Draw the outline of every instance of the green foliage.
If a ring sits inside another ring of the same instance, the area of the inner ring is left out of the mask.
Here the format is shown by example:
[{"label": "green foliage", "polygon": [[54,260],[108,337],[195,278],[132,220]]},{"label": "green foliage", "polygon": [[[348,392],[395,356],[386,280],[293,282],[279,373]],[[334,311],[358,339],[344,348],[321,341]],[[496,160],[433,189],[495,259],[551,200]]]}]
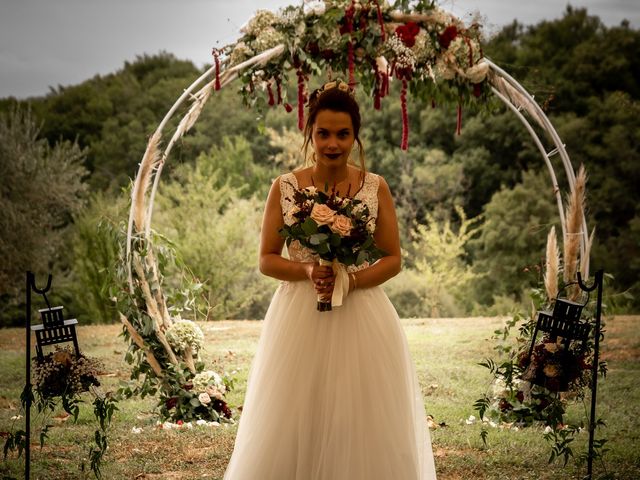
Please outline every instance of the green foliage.
[{"label": "green foliage", "polygon": [[[200,156],[195,165],[184,164],[177,168],[171,181],[165,183],[157,198],[157,212],[154,224],[169,237],[177,239],[176,250],[193,274],[203,285],[199,308],[207,310],[206,318],[259,318],[264,313],[275,283],[260,274],[257,267],[258,261],[259,232],[263,200],[255,197],[242,198],[243,188],[239,187],[244,172],[241,167],[249,156],[245,140],[236,139],[227,150],[215,149],[208,155]],[[223,169],[219,167],[227,158],[238,159]],[[166,273],[170,283],[173,271]],[[268,187],[268,183],[262,178],[260,183]]]},{"label": "green foliage", "polygon": [[17,320],[23,300],[25,271],[29,270],[35,273],[37,278],[43,278],[46,274],[59,267],[59,260],[66,241],[66,235],[73,215],[79,212],[83,206],[88,186],[83,181],[88,172],[83,166],[85,153],[76,143],[62,142],[50,147],[46,141],[39,138],[39,128],[30,111],[16,108],[8,113],[0,114],[0,197],[2,205],[0,212],[0,256],[2,260],[0,268],[0,325],[4,326]]},{"label": "green foliage", "polygon": [[479,218],[468,219],[461,207],[455,207],[460,223],[456,232],[449,221],[437,222],[431,213],[427,215],[426,225],[417,224],[413,233],[413,240],[410,247],[405,253],[407,263],[402,273],[390,281],[386,291],[401,315],[412,316],[420,316],[427,315],[433,317],[460,315],[465,307],[465,303],[469,302],[467,295],[472,285],[482,275],[474,271],[466,261],[465,247],[467,243],[476,232]]},{"label": "green foliage", "polygon": [[77,317],[81,323],[107,323],[117,321],[117,314],[114,303],[111,299],[114,295],[113,289],[117,282],[117,272],[114,265],[121,261],[119,246],[119,235],[120,223],[126,216],[126,200],[123,195],[115,200],[102,193],[97,193],[91,197],[89,205],[75,218],[66,262],[71,268],[63,286],[68,290],[71,301],[71,309],[78,312]]},{"label": "green foliage", "polygon": [[556,222],[558,214],[552,191],[548,186],[549,180],[541,173],[523,172],[523,183],[511,188],[504,188],[494,195],[484,209],[484,222],[479,236],[470,241],[474,270],[491,273],[477,281],[475,298],[485,304],[490,303],[494,295],[508,295],[522,298],[524,288],[536,286],[541,277],[540,268],[542,255],[545,250],[546,237],[550,226]]}]

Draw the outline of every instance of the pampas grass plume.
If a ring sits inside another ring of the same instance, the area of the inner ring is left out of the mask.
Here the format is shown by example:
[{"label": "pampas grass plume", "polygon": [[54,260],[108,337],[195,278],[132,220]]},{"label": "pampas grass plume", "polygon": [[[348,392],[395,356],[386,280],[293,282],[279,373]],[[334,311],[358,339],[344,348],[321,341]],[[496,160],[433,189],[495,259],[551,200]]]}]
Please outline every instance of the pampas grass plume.
[{"label": "pampas grass plume", "polygon": [[551,300],[557,297],[558,293],[558,279],[560,259],[560,255],[557,240],[555,226],[553,226],[549,232],[547,239],[546,252],[546,263],[544,277],[544,283],[548,299]]},{"label": "pampas grass plume", "polygon": [[566,284],[575,281],[577,269],[579,264],[578,260],[582,230],[582,220],[584,212],[586,179],[586,173],[583,165],[581,165],[576,178],[575,186],[569,197],[566,215],[566,237],[564,240],[564,280]]},{"label": "pampas grass plume", "polygon": [[145,196],[151,180],[153,169],[157,164],[160,155],[159,144],[161,136],[159,132],[155,132],[150,139],[141,163],[140,171],[136,180],[134,187],[133,203],[134,213],[134,221],[138,232],[142,232],[144,228],[145,212]]}]

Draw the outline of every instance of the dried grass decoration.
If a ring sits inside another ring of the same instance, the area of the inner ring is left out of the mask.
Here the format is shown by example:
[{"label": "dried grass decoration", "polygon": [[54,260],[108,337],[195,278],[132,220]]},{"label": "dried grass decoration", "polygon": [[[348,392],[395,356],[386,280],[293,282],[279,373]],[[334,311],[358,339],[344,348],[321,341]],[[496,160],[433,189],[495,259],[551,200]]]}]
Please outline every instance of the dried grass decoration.
[{"label": "dried grass decoration", "polygon": [[35,388],[41,397],[48,399],[56,397],[71,397],[87,391],[92,386],[100,386],[97,376],[104,366],[99,360],[81,355],[77,356],[68,348],[56,347],[55,351],[48,354],[41,359],[35,358],[34,371]]}]

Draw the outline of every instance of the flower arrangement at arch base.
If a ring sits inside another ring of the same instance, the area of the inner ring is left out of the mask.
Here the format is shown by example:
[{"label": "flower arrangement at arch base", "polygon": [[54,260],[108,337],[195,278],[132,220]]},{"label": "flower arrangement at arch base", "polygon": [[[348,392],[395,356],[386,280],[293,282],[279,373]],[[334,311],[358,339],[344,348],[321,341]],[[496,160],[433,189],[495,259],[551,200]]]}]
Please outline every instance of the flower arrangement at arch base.
[{"label": "flower arrangement at arch base", "polygon": [[[210,422],[233,423],[233,413],[225,398],[226,393],[233,389],[233,377],[210,370],[206,370],[204,362],[199,361],[199,353],[203,344],[204,336],[199,326],[191,320],[177,319],[165,332],[167,343],[181,357],[182,361],[168,362],[160,372],[154,372],[149,363],[137,360],[134,355],[128,354],[126,360],[133,365],[131,379],[138,380],[143,373],[143,381],[132,388],[125,386],[122,390],[126,397],[140,394],[143,398],[147,395],[157,395],[156,409],[161,419],[173,422],[186,422],[202,420]],[[132,351],[141,352],[133,342]]]}]

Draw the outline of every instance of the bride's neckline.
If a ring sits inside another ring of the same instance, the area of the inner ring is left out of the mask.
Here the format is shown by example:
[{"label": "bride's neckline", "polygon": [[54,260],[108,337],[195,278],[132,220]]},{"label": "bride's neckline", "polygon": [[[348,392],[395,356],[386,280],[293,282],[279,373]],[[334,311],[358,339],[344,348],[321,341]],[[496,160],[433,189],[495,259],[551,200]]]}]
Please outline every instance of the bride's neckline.
[{"label": "bride's neckline", "polygon": [[[347,195],[353,198],[363,189],[368,172],[362,172],[361,169],[358,173],[358,186],[357,190],[353,193],[349,191]],[[306,188],[314,186],[320,190],[324,190],[324,186],[320,187],[311,183],[302,187],[300,185],[300,181],[297,176],[295,172],[290,172],[295,182],[295,188],[300,189]],[[338,189],[338,195],[342,197],[347,196],[346,191],[344,194],[340,194]],[[348,183],[346,184],[348,185],[347,189],[351,191],[352,184]],[[338,183],[341,184],[345,182],[346,178],[342,181]],[[310,175],[311,180],[313,181],[313,175]],[[331,192],[331,187],[330,185],[328,191]]]}]

